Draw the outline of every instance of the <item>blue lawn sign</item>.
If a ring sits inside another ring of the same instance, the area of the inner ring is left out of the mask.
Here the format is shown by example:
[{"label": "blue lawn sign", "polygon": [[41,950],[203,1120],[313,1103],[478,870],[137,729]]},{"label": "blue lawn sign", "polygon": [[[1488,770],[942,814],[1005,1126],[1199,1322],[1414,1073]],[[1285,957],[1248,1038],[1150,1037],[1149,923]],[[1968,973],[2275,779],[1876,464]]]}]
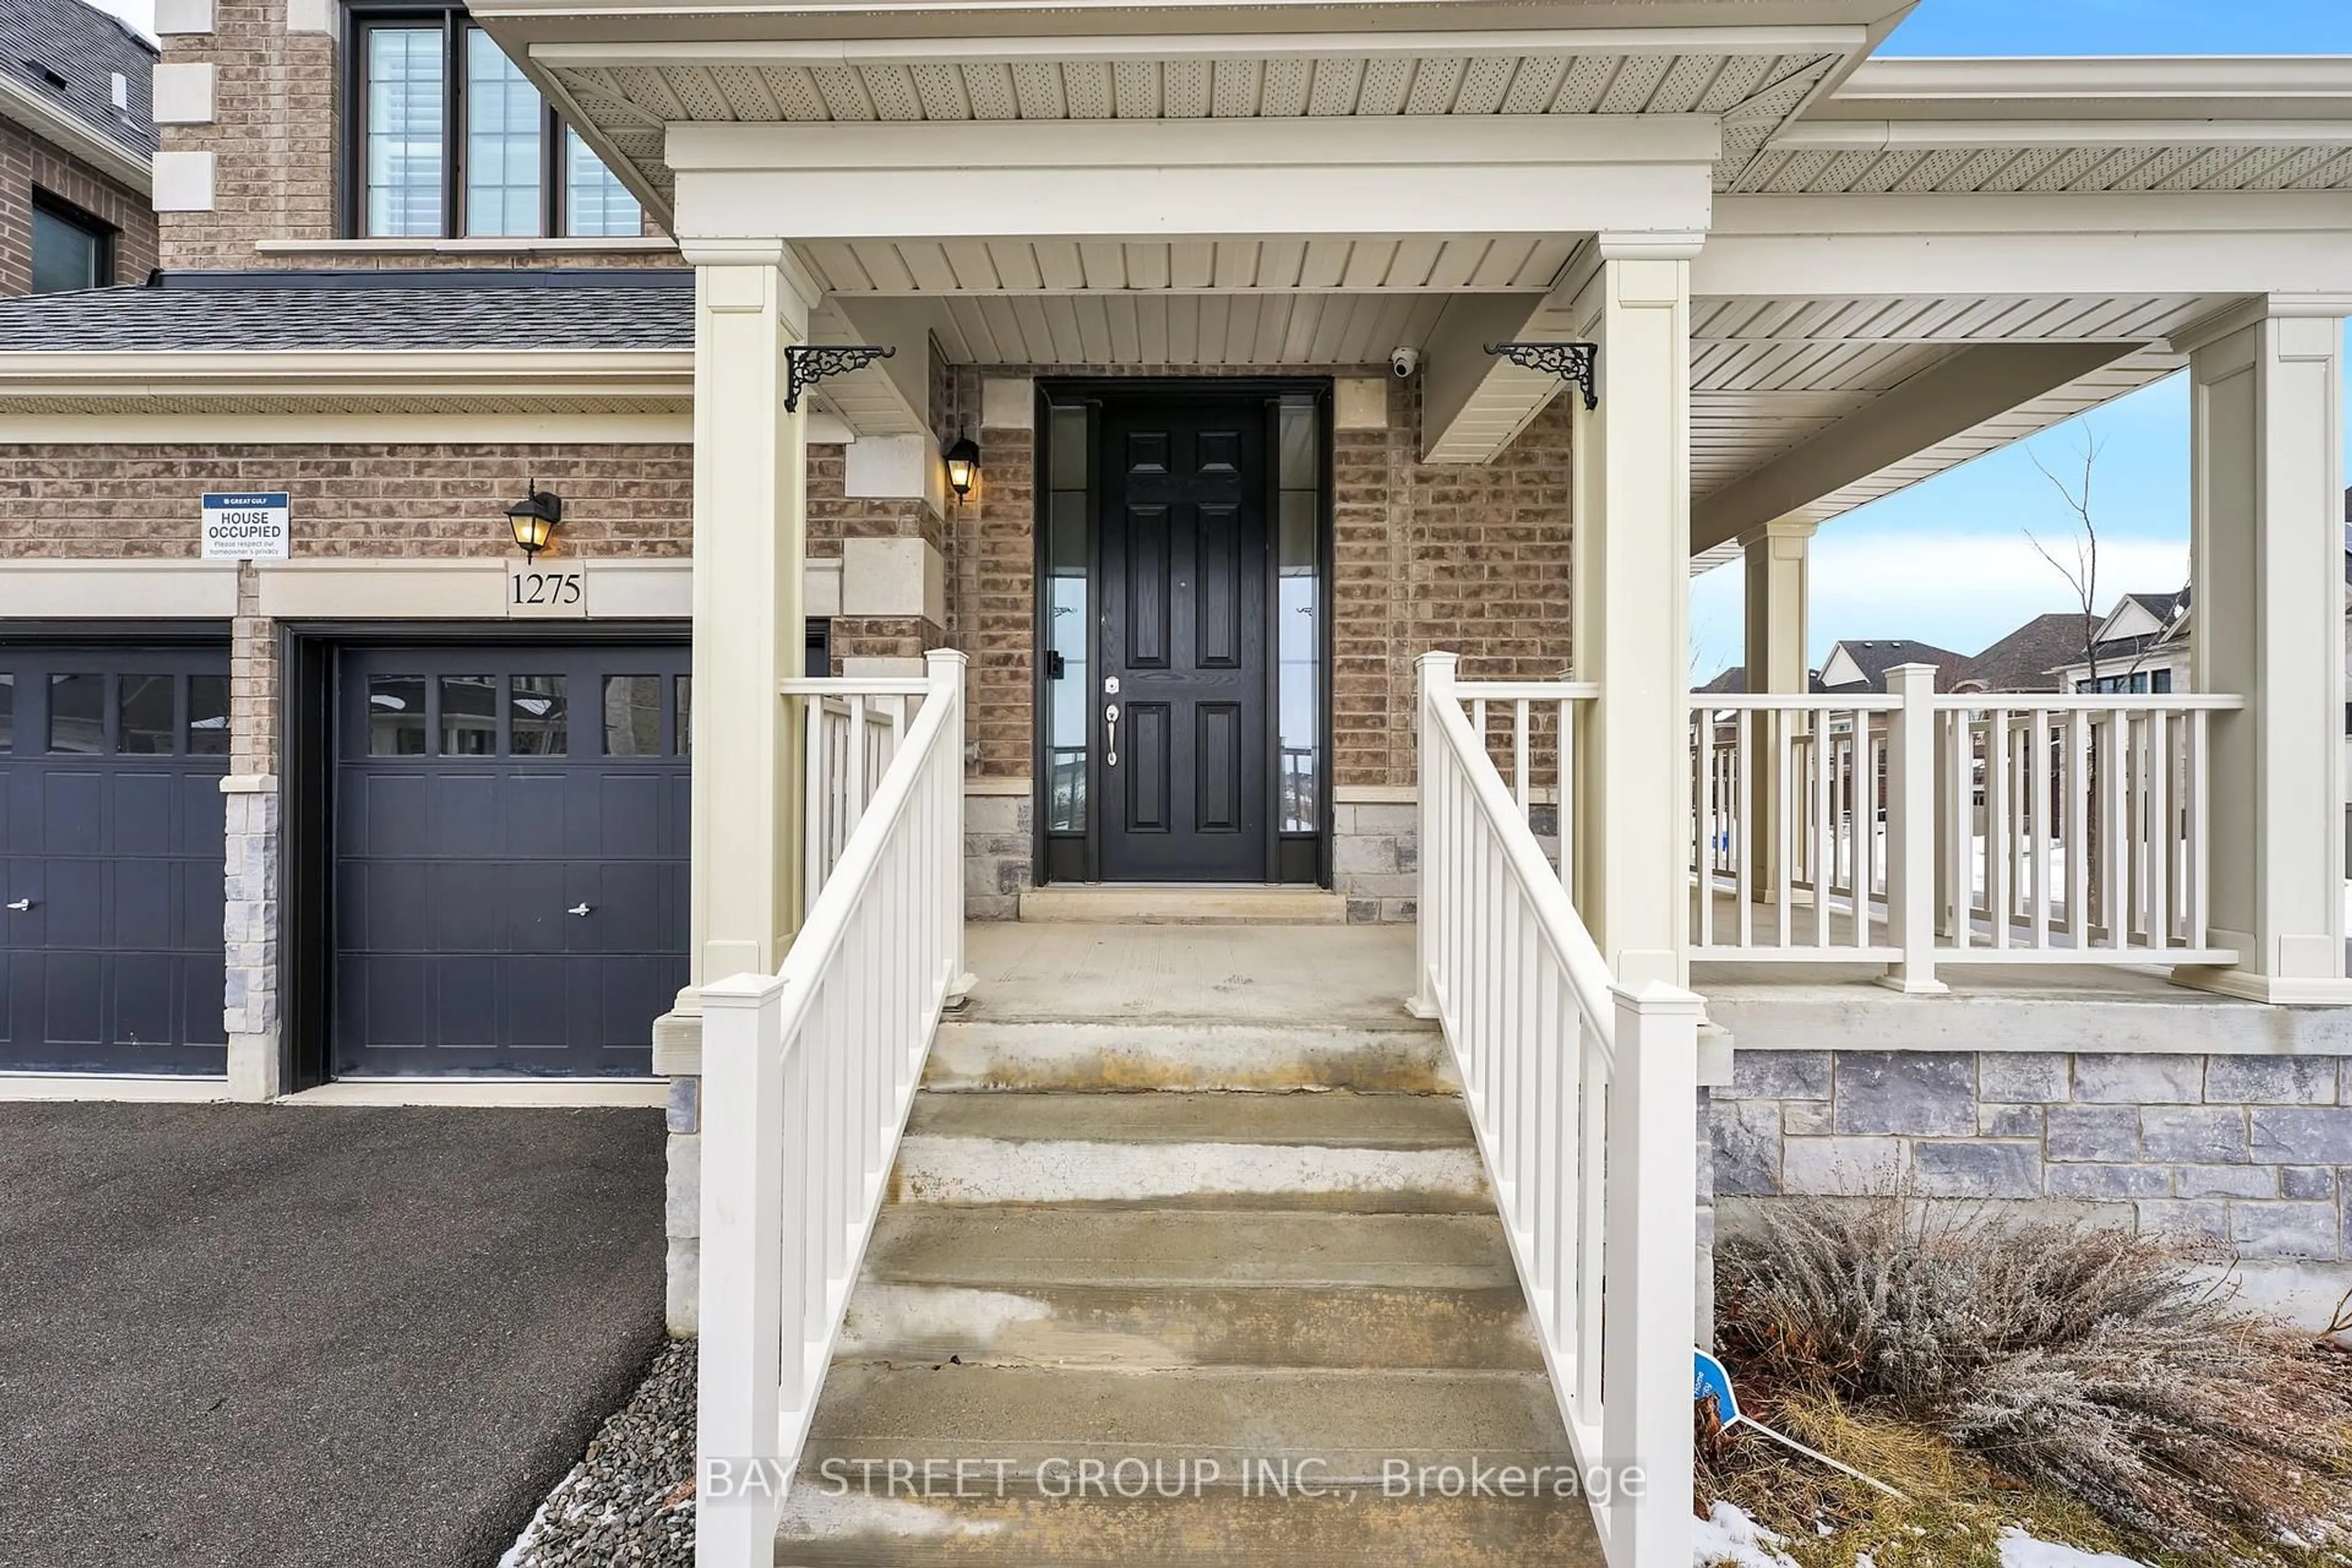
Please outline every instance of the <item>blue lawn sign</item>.
[{"label": "blue lawn sign", "polygon": [[1717,1358],[1702,1350],[1695,1350],[1694,1378],[1694,1404],[1703,1404],[1711,1394],[1715,1399],[1721,1429],[1727,1432],[1742,1425],[1799,1453],[1828,1466],[1900,1501],[1909,1500],[1894,1488],[1757,1422],[1740,1412],[1728,1371]]}]

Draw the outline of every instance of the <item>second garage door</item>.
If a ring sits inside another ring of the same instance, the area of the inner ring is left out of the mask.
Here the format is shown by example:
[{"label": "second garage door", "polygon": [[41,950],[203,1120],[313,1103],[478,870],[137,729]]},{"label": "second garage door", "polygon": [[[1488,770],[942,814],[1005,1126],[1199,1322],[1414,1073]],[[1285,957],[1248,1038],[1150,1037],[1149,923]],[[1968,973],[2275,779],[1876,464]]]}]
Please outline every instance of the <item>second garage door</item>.
[{"label": "second garage door", "polygon": [[571,646],[491,646],[347,648],[338,664],[332,1068],[339,1075],[509,1073],[620,1077],[648,1072],[650,1027],[687,980],[689,651],[685,646],[588,644]]}]

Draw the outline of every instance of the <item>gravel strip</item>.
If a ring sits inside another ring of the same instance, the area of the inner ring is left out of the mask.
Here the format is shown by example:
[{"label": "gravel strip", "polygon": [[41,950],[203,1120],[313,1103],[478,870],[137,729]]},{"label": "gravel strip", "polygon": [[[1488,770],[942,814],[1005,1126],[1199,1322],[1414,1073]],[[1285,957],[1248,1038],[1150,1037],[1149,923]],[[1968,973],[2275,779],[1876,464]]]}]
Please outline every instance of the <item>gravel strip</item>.
[{"label": "gravel strip", "polygon": [[597,1432],[582,1461],[554,1488],[499,1568],[692,1568],[696,1514],[692,1483],[695,1465],[696,1350],[693,1342],[678,1342],[664,1350],[628,1402]]}]

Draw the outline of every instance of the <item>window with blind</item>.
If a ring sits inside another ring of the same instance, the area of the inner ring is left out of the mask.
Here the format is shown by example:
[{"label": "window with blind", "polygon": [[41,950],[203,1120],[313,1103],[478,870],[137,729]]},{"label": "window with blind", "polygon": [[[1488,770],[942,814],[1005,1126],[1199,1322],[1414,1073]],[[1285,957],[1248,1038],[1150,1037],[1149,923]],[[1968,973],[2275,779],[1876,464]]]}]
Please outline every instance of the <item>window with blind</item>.
[{"label": "window with blind", "polygon": [[642,232],[642,209],[621,183],[461,7],[353,9],[352,231],[359,238],[635,237]]}]

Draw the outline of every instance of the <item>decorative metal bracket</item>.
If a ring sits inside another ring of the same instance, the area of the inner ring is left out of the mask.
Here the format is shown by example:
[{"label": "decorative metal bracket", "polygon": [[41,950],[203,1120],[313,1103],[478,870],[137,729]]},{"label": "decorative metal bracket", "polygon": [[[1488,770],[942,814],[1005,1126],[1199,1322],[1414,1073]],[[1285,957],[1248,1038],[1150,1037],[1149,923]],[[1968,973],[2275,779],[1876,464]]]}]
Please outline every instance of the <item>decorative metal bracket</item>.
[{"label": "decorative metal bracket", "polygon": [[1598,345],[1591,342],[1508,342],[1486,345],[1486,353],[1506,358],[1511,364],[1540,373],[1550,374],[1580,388],[1588,413],[1598,409],[1596,378]]},{"label": "decorative metal bracket", "polygon": [[793,344],[786,346],[787,377],[783,408],[788,412],[796,412],[802,394],[824,379],[860,370],[881,359],[895,357],[896,347],[871,344],[855,345]]}]

